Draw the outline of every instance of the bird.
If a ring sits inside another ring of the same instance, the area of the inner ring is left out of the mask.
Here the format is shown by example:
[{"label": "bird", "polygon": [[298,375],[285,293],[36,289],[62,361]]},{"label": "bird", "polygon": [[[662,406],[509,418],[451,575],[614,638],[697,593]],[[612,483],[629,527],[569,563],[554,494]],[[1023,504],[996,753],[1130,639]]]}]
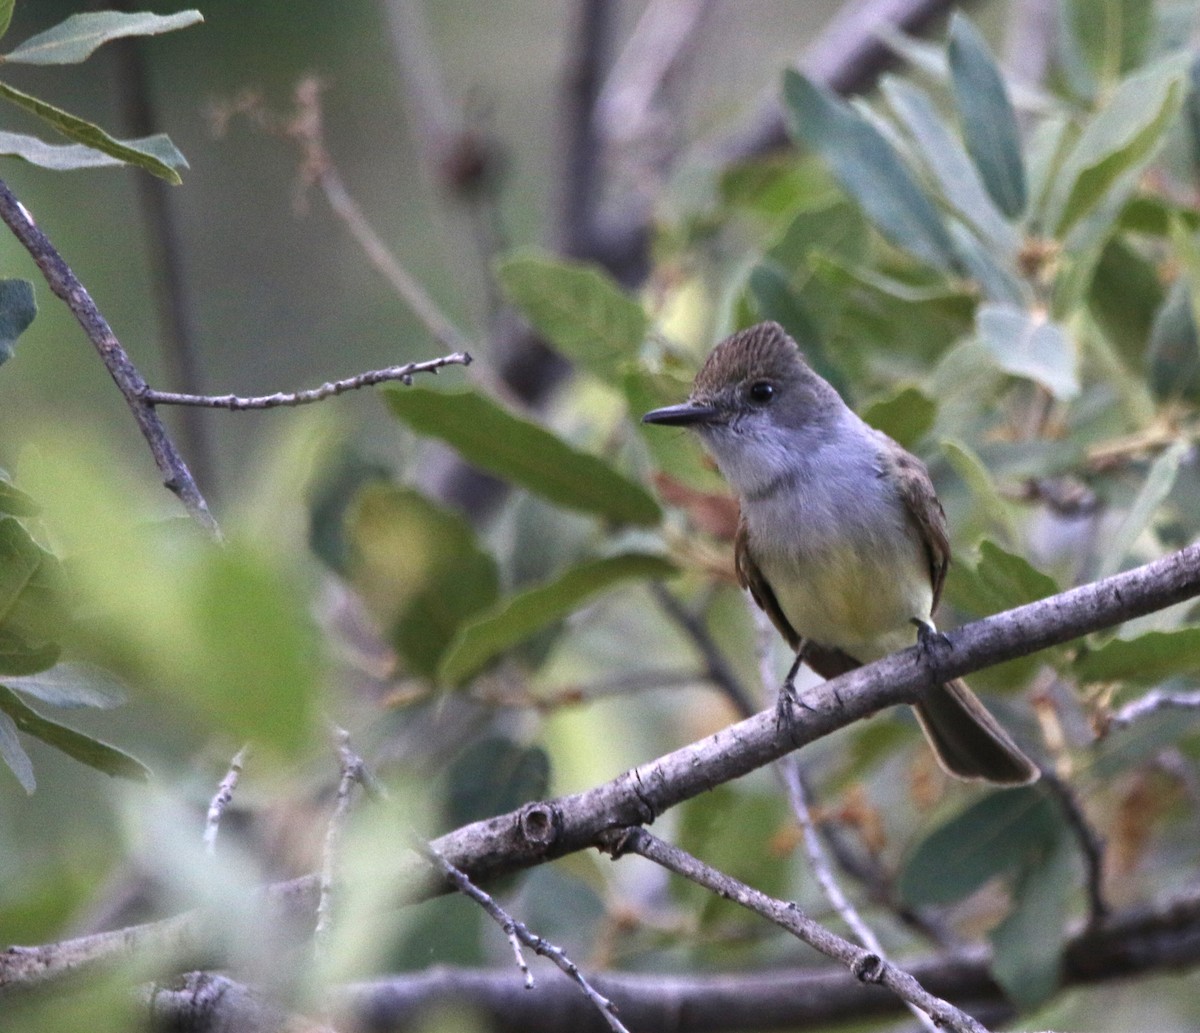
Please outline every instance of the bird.
[{"label": "bird", "polygon": [[[687,427],[695,432],[738,498],[740,513],[734,548],[737,577],[797,656],[779,697],[780,715],[789,720],[796,699],[793,680],[802,660],[827,680],[917,643],[930,647],[942,636],[932,621],[952,558],[946,519],[925,464],[886,434],[866,424],[807,362],[797,344],[777,322],[762,322],[732,335],[715,346],[697,374],[688,400],[645,413],[644,423]],[[961,678],[927,690],[913,708],[940,767],[954,777],[1009,786],[1030,784],[1040,771]]]}]

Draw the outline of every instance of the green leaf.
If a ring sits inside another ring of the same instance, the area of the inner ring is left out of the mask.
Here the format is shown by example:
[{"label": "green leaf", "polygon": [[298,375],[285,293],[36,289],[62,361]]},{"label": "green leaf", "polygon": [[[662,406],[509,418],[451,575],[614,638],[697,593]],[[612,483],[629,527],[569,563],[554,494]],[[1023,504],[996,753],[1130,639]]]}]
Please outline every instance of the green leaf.
[{"label": "green leaf", "polygon": [[2,517],[0,521],[0,674],[32,674],[29,664],[52,657],[50,667],[57,658],[58,649],[54,644],[67,623],[67,586],[58,560],[35,543],[20,523],[14,517]]},{"label": "green leaf", "polygon": [[990,243],[993,248],[1007,255],[1015,255],[1019,242],[1018,235],[990,197],[976,169],[961,146],[944,124],[928,95],[910,82],[895,76],[885,76],[881,87],[885,100],[916,143],[918,153],[929,175],[933,177],[945,198],[958,214],[977,229]]},{"label": "green leaf", "polygon": [[1151,685],[1168,679],[1200,670],[1200,628],[1189,627],[1167,632],[1152,631],[1133,639],[1112,639],[1099,648],[1082,654],[1074,665],[1075,674],[1084,682],[1129,682],[1141,685]]},{"label": "green leaf", "polygon": [[5,677],[4,684],[10,689],[60,708],[87,708],[108,709],[124,704],[127,695],[125,687],[114,677],[95,665],[80,663],[60,663],[47,670],[30,675]]},{"label": "green leaf", "polygon": [[1095,268],[1087,299],[1090,312],[1108,340],[1119,352],[1131,370],[1141,369],[1145,361],[1156,314],[1163,302],[1164,291],[1153,264],[1120,237],[1114,237],[1105,247]]},{"label": "green leaf", "polygon": [[391,630],[391,638],[411,672],[432,679],[446,651],[462,625],[494,604],[499,594],[499,575],[494,559],[480,547],[472,528],[459,514],[439,506],[415,490],[383,484],[372,484],[361,491],[349,513],[347,534],[351,549],[349,567],[353,582],[381,623]]},{"label": "green leaf", "polygon": [[1041,856],[1027,863],[1013,890],[1014,907],[1008,916],[990,934],[993,950],[992,973],[1011,1001],[1023,1011],[1030,1010],[1046,1001],[1058,987],[1065,925],[1079,878],[1074,850],[1066,836],[1060,836]]},{"label": "green leaf", "polygon": [[155,35],[201,23],[204,19],[198,10],[189,10],[166,16],[145,12],[127,13],[108,11],[75,14],[48,30],[28,39],[0,59],[7,62],[42,65],[79,63],[85,60],[103,44],[122,37]]},{"label": "green leaf", "polygon": [[[0,284],[0,365],[12,356],[17,339],[32,322],[37,312],[33,286],[29,281],[18,279],[1,279]],[[4,511],[0,506],[0,512]]]},{"label": "green leaf", "polygon": [[1149,383],[1158,397],[1169,399],[1181,398],[1194,399],[1200,394],[1200,334],[1197,330],[1192,288],[1187,279],[1180,277],[1170,288],[1164,301],[1154,316],[1146,358]]},{"label": "green leaf", "polygon": [[976,517],[984,526],[994,528],[1003,540],[1011,542],[1017,539],[1016,527],[1010,503],[1000,495],[988,470],[976,454],[963,443],[944,438],[940,443],[941,449],[959,477],[964,481],[971,496]]},{"label": "green leaf", "polygon": [[1154,0],[1068,0],[1066,6],[1066,26],[1068,40],[1079,52],[1091,73],[1102,82],[1114,82],[1123,74],[1139,66],[1145,58],[1155,30]]},{"label": "green leaf", "polygon": [[470,745],[454,759],[447,773],[448,781],[443,820],[444,827],[458,827],[514,810],[526,803],[542,798],[548,790],[550,770],[548,754],[541,747],[521,745],[501,736],[489,736]]},{"label": "green leaf", "polygon": [[817,151],[829,164],[833,174],[888,239],[899,248],[946,272],[956,268],[953,245],[936,207],[919,186],[887,139],[865,118],[827,90],[816,85],[794,70],[785,72],[784,91],[792,133],[801,142]]},{"label": "green leaf", "polygon": [[680,402],[690,394],[690,382],[667,373],[654,373],[638,363],[626,371],[623,384],[631,415],[636,422],[639,434],[646,446],[655,467],[688,486],[701,491],[726,493],[729,489],[707,458],[696,434],[664,432],[664,428],[641,423],[640,415],[655,408]]},{"label": "green leaf", "polygon": [[1061,836],[1062,815],[1047,793],[1034,786],[992,792],[934,830],[921,841],[904,866],[898,887],[902,900],[914,906],[950,904],[963,899],[999,875],[1018,871],[1031,860],[1045,855]]},{"label": "green leaf", "polygon": [[39,715],[7,688],[0,686],[0,710],[10,717],[20,732],[39,739],[82,763],[111,776],[143,781],[149,778],[150,772],[143,764],[128,754],[112,746]]},{"label": "green leaf", "polygon": [[1136,541],[1149,526],[1158,509],[1174,487],[1181,463],[1191,447],[1188,441],[1177,441],[1154,461],[1142,486],[1120,525],[1103,538],[1103,553],[1095,575],[1097,579],[1106,577],[1117,572]]},{"label": "green leaf", "polygon": [[8,514],[14,516],[33,516],[38,514],[39,508],[37,504],[30,496],[16,488],[0,472],[0,514]]},{"label": "green leaf", "polygon": [[[126,161],[84,144],[49,144],[36,137],[18,133],[0,131],[0,155],[16,157],[43,168],[61,171],[100,167],[111,167],[125,165]],[[152,136],[126,141],[127,146],[154,156],[164,164],[176,169],[187,167],[186,159],[165,134],[156,134]]]},{"label": "green leaf", "polygon": [[607,383],[617,383],[622,365],[637,356],[649,324],[641,305],[629,297],[600,267],[564,260],[530,249],[502,258],[496,265],[496,275],[505,292],[533,326],[558,352]]},{"label": "green leaf", "polygon": [[0,629],[0,675],[11,675],[22,676],[46,670],[55,666],[61,655],[61,647],[56,643],[32,644],[20,636]]},{"label": "green leaf", "polygon": [[677,570],[670,562],[658,556],[631,553],[585,562],[568,570],[550,583],[533,587],[503,602],[481,619],[465,626],[447,652],[440,671],[441,679],[449,684],[460,685],[502,653],[574,612],[586,601],[618,584],[631,580],[662,579],[674,574]]},{"label": "green leaf", "polygon": [[[37,98],[18,90],[6,83],[0,82],[0,96],[49,123],[56,130],[71,139],[109,155],[127,164],[139,167],[173,184],[182,183],[181,178],[169,162],[153,152],[162,148],[157,142],[149,143],[144,147],[116,140],[97,126]],[[158,141],[159,137],[151,137],[148,141]]]},{"label": "green leaf", "polygon": [[391,411],[417,433],[438,438],[457,450],[471,464],[533,492],[562,507],[596,515],[615,522],[649,526],[659,523],[662,511],[647,491],[595,456],[578,451],[547,430],[513,415],[477,392],[443,393],[415,387],[402,389],[384,389]]},{"label": "green leaf", "polygon": [[[722,871],[771,895],[785,896],[789,886],[789,866],[779,856],[773,841],[781,831],[793,825],[783,794],[769,791],[749,791],[741,784],[725,784],[685,802],[678,809],[678,831],[675,836],[681,847]],[[672,880],[672,894],[690,914],[698,914],[702,929],[709,930],[744,921],[745,912],[736,905],[688,881]],[[721,961],[727,964],[732,943],[727,940],[717,945]]]},{"label": "green leaf", "polygon": [[1075,348],[1063,328],[1041,313],[1010,304],[982,304],[977,313],[977,323],[980,339],[997,365],[1007,373],[1038,382],[1059,400],[1070,400],[1079,394]]},{"label": "green leaf", "polygon": [[1014,256],[1010,254],[997,254],[993,245],[982,239],[967,225],[955,219],[950,221],[948,228],[955,245],[957,255],[967,275],[976,282],[984,298],[992,302],[1015,305],[1024,308],[1033,301],[1033,294],[1026,283],[1015,274]]},{"label": "green leaf", "polygon": [[910,451],[933,427],[936,417],[937,405],[917,388],[909,386],[901,389],[889,397],[875,401],[865,408],[861,415],[865,422],[887,434]]},{"label": "green leaf", "polygon": [[10,769],[28,794],[32,794],[36,788],[36,781],[31,760],[20,742],[15,721],[0,709],[0,758]]},{"label": "green leaf", "polygon": [[798,160],[794,154],[778,153],[759,159],[733,164],[721,173],[719,187],[721,199],[727,207],[747,211],[773,221],[799,209],[819,208],[838,201],[839,194],[826,169],[820,162],[809,158]]},{"label": "green leaf", "polygon": [[977,303],[976,293],[961,282],[913,283],[878,273],[866,267],[852,268],[834,257],[817,252],[809,257],[815,280],[805,292],[805,300],[837,304],[835,319],[838,343],[868,341],[895,355],[931,362],[971,328]]},{"label": "green leaf", "polygon": [[786,275],[773,264],[762,263],[752,268],[748,280],[748,287],[758,319],[778,321],[800,347],[810,365],[846,398],[848,386],[842,372],[829,361],[824,341],[816,324],[797,293],[792,288]]},{"label": "green leaf", "polygon": [[[1059,590],[1055,581],[1034,567],[1022,557],[1006,550],[985,538],[979,544],[979,557],[974,564],[960,561],[950,566],[943,597],[962,613],[977,616],[986,616],[1053,595]],[[975,688],[996,692],[1010,692],[1025,685],[1053,657],[1043,654],[1019,658],[974,674],[971,679]]]},{"label": "green leaf", "polygon": [[784,270],[795,270],[802,266],[810,252],[820,251],[833,255],[850,264],[859,264],[866,259],[869,246],[869,229],[862,212],[843,198],[824,206],[797,211],[767,250],[765,257]]},{"label": "green leaf", "polygon": [[1015,113],[1001,74],[983,38],[970,20],[956,10],[951,20],[948,53],[954,95],[967,148],[991,197],[1002,212],[1010,218],[1018,218],[1026,209],[1027,197],[1025,173],[1020,146],[1020,136]]},{"label": "green leaf", "polygon": [[988,594],[991,612],[998,612],[1041,600],[1059,592],[1060,588],[1054,579],[1037,569],[1023,557],[1007,551],[992,541],[985,539],[979,543],[980,558],[973,570],[980,585]]},{"label": "green leaf", "polygon": [[1085,216],[1095,210],[1116,187],[1132,183],[1137,175],[1154,158],[1181,106],[1187,66],[1180,58],[1169,58],[1125,80],[1113,95],[1107,105],[1091,120],[1059,170],[1047,204],[1047,223],[1054,235],[1061,239]]},{"label": "green leaf", "polygon": [[10,25],[11,20],[15,4],[15,0],[0,0],[0,37],[6,34]]}]

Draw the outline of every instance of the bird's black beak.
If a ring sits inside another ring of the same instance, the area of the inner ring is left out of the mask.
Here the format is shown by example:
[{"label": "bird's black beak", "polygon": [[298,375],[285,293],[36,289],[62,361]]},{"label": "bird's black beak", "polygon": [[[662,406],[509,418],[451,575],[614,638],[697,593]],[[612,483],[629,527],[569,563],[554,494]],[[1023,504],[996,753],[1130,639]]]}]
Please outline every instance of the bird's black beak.
[{"label": "bird's black beak", "polygon": [[689,426],[709,422],[717,416],[720,411],[715,407],[695,402],[690,401],[653,410],[642,416],[642,423],[684,426]]}]

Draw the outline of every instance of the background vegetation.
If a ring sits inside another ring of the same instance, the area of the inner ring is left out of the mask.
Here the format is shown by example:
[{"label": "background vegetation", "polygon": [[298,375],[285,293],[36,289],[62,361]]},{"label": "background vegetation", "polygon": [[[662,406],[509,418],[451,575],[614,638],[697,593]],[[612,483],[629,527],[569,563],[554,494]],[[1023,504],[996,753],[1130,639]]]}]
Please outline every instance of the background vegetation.
[{"label": "background vegetation", "polygon": [[[505,935],[463,894],[400,907],[424,841],[533,801],[589,790],[768,705],[789,657],[761,631],[731,575],[732,501],[688,435],[639,427],[644,410],[686,397],[690,377],[716,339],[760,319],[778,319],[865,418],[926,459],[946,508],[956,548],[939,623],[951,628],[1151,561],[1196,541],[1200,138],[1195,4],[1137,0],[987,3],[834,5],[653,2],[646,4],[223,4],[105,44],[82,64],[27,65],[19,49],[78,10],[68,2],[15,5],[0,87],[47,98],[125,140],[165,129],[191,167],[160,142],[116,155],[183,179],[172,189],[139,169],[52,170],[8,158],[2,176],[74,270],[153,389],[259,396],[466,350],[475,361],[301,409],[255,413],[171,409],[113,389],[71,312],[53,296],[16,235],[0,242],[0,558],[0,755],[14,775],[0,794],[0,940],[46,946],[202,908],[147,952],[91,944],[86,979],[20,975],[21,952],[0,958],[5,1029],[129,1029],[150,1020],[272,1029],[296,1012],[338,1028],[604,1028],[600,1010],[542,962],[526,1002]],[[654,821],[662,838],[854,939],[864,923],[890,958],[985,1023],[1033,1029],[1195,1029],[1196,889],[1199,626],[1189,601],[973,675],[971,681],[1047,772],[1039,786],[999,793],[946,780],[906,711],[890,711],[804,746],[786,793],[767,767],[687,800]],[[718,984],[729,991],[678,1028],[892,1028],[894,997],[858,998],[855,980],[759,917],[647,862],[583,852],[486,884],[506,909],[559,947],[616,1001],[630,1030],[666,1028],[637,1010],[672,986],[690,1003]],[[185,507],[165,491],[130,411],[163,413],[199,491]],[[28,104],[16,103],[4,128],[63,143]],[[830,980],[831,1011],[807,1013],[818,991],[769,981],[797,975]],[[280,931],[278,899],[288,901],[313,937]],[[837,908],[813,871],[840,882],[853,906]],[[873,22],[886,7],[925,37]],[[603,973],[652,974],[648,990]],[[231,797],[205,819],[223,777]],[[421,980],[452,964],[440,992]],[[899,60],[880,81],[875,57]]]}]

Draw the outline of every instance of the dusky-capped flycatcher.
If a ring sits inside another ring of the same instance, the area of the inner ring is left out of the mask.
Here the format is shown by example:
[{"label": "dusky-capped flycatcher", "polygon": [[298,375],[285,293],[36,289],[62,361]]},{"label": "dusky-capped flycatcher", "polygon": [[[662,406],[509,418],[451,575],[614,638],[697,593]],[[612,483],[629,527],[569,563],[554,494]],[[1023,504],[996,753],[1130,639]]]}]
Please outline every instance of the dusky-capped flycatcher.
[{"label": "dusky-capped flycatcher", "polygon": [[[826,679],[910,646],[935,631],[932,620],[951,556],[945,517],[925,465],[888,436],[864,423],[805,361],[797,345],[777,323],[767,321],[720,342],[700,369],[687,402],[647,412],[644,422],[694,428],[739,498],[741,515],[734,549],[738,578],[797,654],[780,703],[785,718],[793,701],[792,679],[801,659]],[[1008,785],[1027,784],[1040,772],[961,679],[932,689],[914,709],[941,766],[953,776]]]}]

